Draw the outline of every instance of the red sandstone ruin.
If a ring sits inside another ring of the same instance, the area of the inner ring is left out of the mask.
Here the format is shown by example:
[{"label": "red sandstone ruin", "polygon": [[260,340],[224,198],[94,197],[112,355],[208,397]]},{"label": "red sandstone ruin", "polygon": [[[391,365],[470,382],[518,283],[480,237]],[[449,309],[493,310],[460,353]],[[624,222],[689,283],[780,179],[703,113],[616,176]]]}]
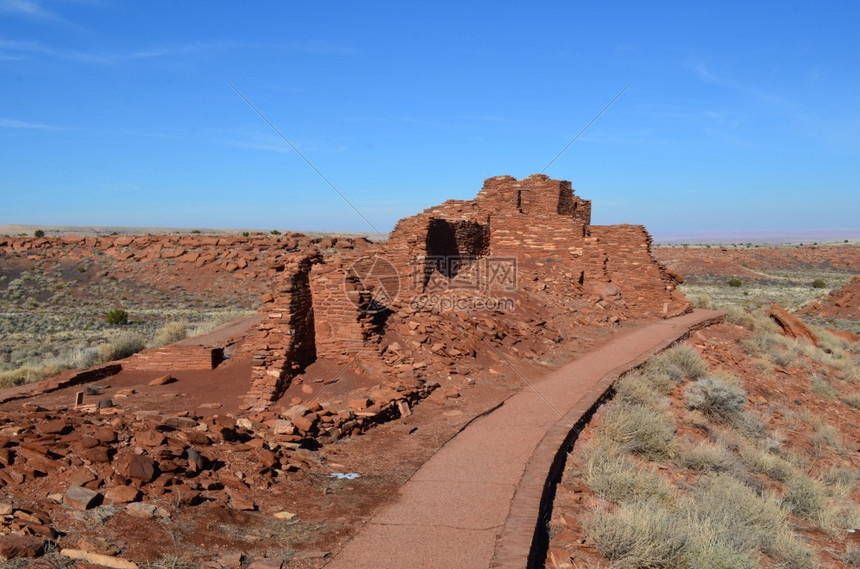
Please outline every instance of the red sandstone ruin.
[{"label": "red sandstone ruin", "polygon": [[[273,269],[278,272],[271,293],[264,295],[261,309],[264,319],[257,332],[252,381],[246,407],[261,409],[284,393],[293,377],[318,357],[346,364],[357,361],[371,368],[395,343],[399,362],[419,360],[421,348],[435,354],[432,334],[424,334],[417,350],[399,340],[417,325],[435,331],[435,338],[447,338],[446,355],[459,359],[475,356],[475,336],[481,337],[477,311],[440,309],[438,300],[488,297],[508,299],[514,310],[494,311],[491,327],[505,328],[505,322],[528,319],[530,307],[551,305],[568,313],[570,318],[583,324],[594,322],[593,306],[607,315],[606,322],[651,316],[672,317],[691,308],[664,267],[651,257],[649,233],[640,225],[591,226],[591,202],[575,195],[570,183],[539,174],[520,180],[505,175],[487,179],[474,201],[451,200],[399,222],[386,243],[359,252],[355,249],[322,251],[318,248],[294,254]],[[477,323],[472,335],[450,333],[468,318]],[[430,294],[438,301],[435,306],[414,302]],[[420,376],[422,367],[408,370]]]}]

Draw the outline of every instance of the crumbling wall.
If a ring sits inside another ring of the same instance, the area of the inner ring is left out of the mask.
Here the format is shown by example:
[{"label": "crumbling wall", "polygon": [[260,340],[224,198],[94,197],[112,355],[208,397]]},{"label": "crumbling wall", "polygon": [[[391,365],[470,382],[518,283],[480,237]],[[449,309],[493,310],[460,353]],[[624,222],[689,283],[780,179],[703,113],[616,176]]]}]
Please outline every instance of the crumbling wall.
[{"label": "crumbling wall", "polygon": [[251,386],[245,400],[250,407],[277,400],[289,386],[292,377],[316,358],[314,313],[309,276],[312,264],[312,257],[305,255],[296,255],[283,264],[281,277],[276,280],[276,287],[273,293],[264,296],[262,308],[265,318],[258,328],[255,342],[258,347],[253,356]]},{"label": "crumbling wall", "polygon": [[373,274],[372,256],[369,264],[362,264],[363,259],[333,259],[328,263],[314,265],[311,274],[311,286],[316,324],[315,337],[318,356],[328,358],[343,364],[351,362],[378,330],[376,314],[386,310],[385,299],[374,296],[373,282],[379,278]]},{"label": "crumbling wall", "polygon": [[675,283],[663,266],[656,262],[651,254],[651,237],[643,226],[623,224],[608,226],[591,226],[590,233],[596,240],[593,244],[597,251],[596,258],[604,258],[605,274],[612,283],[619,287],[622,297],[628,306],[650,314],[671,315],[682,313],[689,308],[689,303],[680,292],[676,292]]}]

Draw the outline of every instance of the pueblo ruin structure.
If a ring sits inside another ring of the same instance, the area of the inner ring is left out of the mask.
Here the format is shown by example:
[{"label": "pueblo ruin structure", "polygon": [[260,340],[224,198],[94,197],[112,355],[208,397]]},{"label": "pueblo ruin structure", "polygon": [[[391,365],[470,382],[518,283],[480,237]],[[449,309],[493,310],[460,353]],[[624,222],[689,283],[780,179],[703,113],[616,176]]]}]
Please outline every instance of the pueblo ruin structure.
[{"label": "pueblo ruin structure", "polygon": [[[295,254],[274,269],[273,292],[264,295],[261,310],[264,318],[256,334],[251,387],[245,407],[261,409],[281,397],[294,377],[316,359],[325,358],[345,365],[356,361],[359,369],[371,370],[396,361],[402,376],[420,376],[440,362],[423,362],[421,352],[448,357],[437,372],[448,372],[475,355],[485,329],[505,347],[505,340],[524,334],[575,336],[575,327],[599,323],[610,325],[632,318],[675,316],[691,308],[667,270],[650,255],[651,238],[642,225],[591,226],[591,202],[575,195],[570,182],[538,174],[519,180],[509,176],[489,177],[474,201],[451,200],[399,222],[387,242],[361,250],[352,249],[323,251],[317,248]],[[558,314],[558,325],[551,331],[534,317],[543,313]]]}]

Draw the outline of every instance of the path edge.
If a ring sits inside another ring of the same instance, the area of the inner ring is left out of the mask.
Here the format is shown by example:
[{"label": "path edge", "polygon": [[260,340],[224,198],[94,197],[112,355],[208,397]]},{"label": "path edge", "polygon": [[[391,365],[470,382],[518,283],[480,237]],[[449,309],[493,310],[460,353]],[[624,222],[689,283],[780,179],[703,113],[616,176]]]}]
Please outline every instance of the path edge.
[{"label": "path edge", "polygon": [[725,321],[724,312],[700,309],[693,312],[702,312],[702,318],[685,329],[665,339],[636,358],[609,371],[560,419],[549,429],[533,452],[511,502],[509,515],[497,540],[494,554],[490,567],[494,569],[543,569],[549,543],[547,528],[557,487],[563,473],[567,455],[596,410],[611,397],[611,390],[614,383],[621,375],[644,364],[651,357],[688,338],[691,332]]}]

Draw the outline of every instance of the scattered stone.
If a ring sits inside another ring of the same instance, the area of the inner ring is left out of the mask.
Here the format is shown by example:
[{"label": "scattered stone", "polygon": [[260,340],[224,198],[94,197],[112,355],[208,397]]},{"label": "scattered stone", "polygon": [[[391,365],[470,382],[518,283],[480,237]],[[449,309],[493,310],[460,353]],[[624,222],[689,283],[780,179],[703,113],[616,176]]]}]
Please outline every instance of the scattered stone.
[{"label": "scattered stone", "polygon": [[147,383],[150,386],[158,386],[168,384],[177,381],[174,377],[168,374],[169,375],[164,375],[156,378]]},{"label": "scattered stone", "polygon": [[43,421],[36,424],[36,430],[41,433],[46,434],[60,434],[70,427],[64,419],[57,419],[55,420]]},{"label": "scattered stone", "polygon": [[255,511],[257,507],[256,503],[249,497],[234,491],[229,492],[230,498],[230,504],[234,509],[248,511]]},{"label": "scattered stone", "polygon": [[281,511],[274,514],[274,518],[282,520],[292,520],[296,518],[297,514],[291,512],[285,511]]},{"label": "scattered stone", "polygon": [[144,518],[154,518],[152,517],[166,518],[170,517],[168,512],[155,504],[143,502],[134,502],[126,505],[126,511],[131,515]]},{"label": "scattered stone", "polygon": [[137,489],[131,486],[114,486],[107,490],[105,494],[105,500],[110,503],[119,504],[127,504],[139,500],[141,496],[141,492]]},{"label": "scattered stone", "polygon": [[74,485],[69,488],[64,496],[64,503],[79,510],[87,510],[97,506],[101,503],[102,495],[97,492],[81,486]]},{"label": "scattered stone", "polygon": [[7,502],[0,502],[0,516],[11,515],[14,509],[13,505]]},{"label": "scattered stone", "polygon": [[782,328],[784,334],[795,339],[805,339],[809,341],[814,345],[818,344],[819,340],[815,333],[810,329],[798,318],[779,305],[775,303],[767,312],[769,316],[775,320],[778,325]]},{"label": "scattered stone", "polygon": [[155,478],[156,470],[154,461],[143,455],[133,455],[128,461],[121,473],[128,478],[134,479],[144,483],[152,481]]},{"label": "scattered stone", "polygon": [[197,425],[197,421],[191,418],[187,417],[168,417],[164,419],[163,424],[174,428],[189,429],[194,429]]},{"label": "scattered stone", "polygon": [[77,549],[62,549],[59,553],[67,557],[97,564],[113,569],[138,569],[138,565],[132,562],[119,558],[94,552]]},{"label": "scattered stone", "polygon": [[0,535],[0,560],[7,560],[19,558],[35,558],[40,556],[44,553],[45,541],[43,538],[36,536],[12,535]]},{"label": "scattered stone", "polygon": [[149,447],[157,447],[163,445],[166,439],[163,434],[154,430],[142,430],[135,433],[134,438],[138,445]]},{"label": "scattered stone", "polygon": [[120,548],[115,545],[109,543],[104,540],[97,537],[84,537],[79,540],[78,547],[80,550],[90,552],[111,556],[116,556],[121,552]]}]

